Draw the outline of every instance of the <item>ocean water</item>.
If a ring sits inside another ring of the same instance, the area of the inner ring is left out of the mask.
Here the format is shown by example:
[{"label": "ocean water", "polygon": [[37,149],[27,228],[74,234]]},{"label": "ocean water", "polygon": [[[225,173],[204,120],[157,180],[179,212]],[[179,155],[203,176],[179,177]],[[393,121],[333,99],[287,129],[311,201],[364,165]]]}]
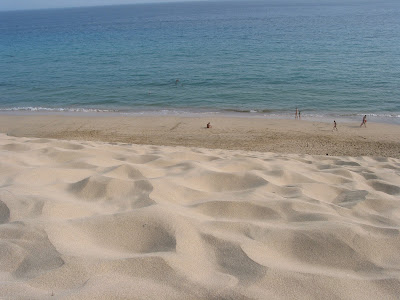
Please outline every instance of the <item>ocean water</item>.
[{"label": "ocean water", "polygon": [[362,115],[368,115],[370,121],[386,122],[400,124],[400,1],[329,0],[325,1],[295,0],[267,1],[188,2],[184,3],[144,4],[82,8],[0,12],[0,113],[43,113],[78,112],[129,114],[195,114],[229,114],[250,117],[281,118],[293,118],[296,107],[301,110],[303,119],[333,120],[340,119],[361,121]]}]

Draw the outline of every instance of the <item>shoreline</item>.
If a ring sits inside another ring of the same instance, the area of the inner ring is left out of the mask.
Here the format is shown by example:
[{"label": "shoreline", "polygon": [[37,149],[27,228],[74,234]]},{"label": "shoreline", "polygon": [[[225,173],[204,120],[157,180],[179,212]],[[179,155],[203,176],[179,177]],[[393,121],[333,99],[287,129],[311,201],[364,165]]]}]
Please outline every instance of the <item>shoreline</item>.
[{"label": "shoreline", "polygon": [[[268,110],[268,112],[261,111],[226,109],[219,110],[201,109],[171,109],[171,108],[148,110],[121,110],[115,109],[65,108],[56,109],[48,108],[42,108],[30,108],[19,110],[0,110],[0,117],[5,115],[14,116],[26,116],[53,115],[75,117],[75,116],[88,117],[96,116],[101,117],[187,117],[216,117],[227,118],[225,117],[237,118],[282,120],[294,120],[294,112],[289,112],[286,110]],[[361,122],[363,116],[367,115],[368,121],[378,123],[393,125],[400,125],[400,113],[385,113],[381,114],[364,112],[359,114],[348,112],[328,112],[323,113],[319,111],[306,111],[302,110],[302,121],[330,123],[334,120],[342,123]]]},{"label": "shoreline", "polygon": [[[211,149],[239,150],[291,154],[328,155],[339,156],[376,156],[400,158],[400,129],[399,125],[381,123],[367,122],[367,128],[360,128],[358,123],[352,122],[338,123],[338,131],[332,132],[333,124],[322,122],[299,120],[253,118],[219,116],[130,116],[126,115],[110,116],[88,115],[74,116],[59,114],[28,114],[24,115],[0,115],[0,132],[5,133],[11,136],[49,138],[69,140],[79,140],[126,143],[148,145],[196,147]],[[214,127],[206,130],[205,126],[209,121]]]}]

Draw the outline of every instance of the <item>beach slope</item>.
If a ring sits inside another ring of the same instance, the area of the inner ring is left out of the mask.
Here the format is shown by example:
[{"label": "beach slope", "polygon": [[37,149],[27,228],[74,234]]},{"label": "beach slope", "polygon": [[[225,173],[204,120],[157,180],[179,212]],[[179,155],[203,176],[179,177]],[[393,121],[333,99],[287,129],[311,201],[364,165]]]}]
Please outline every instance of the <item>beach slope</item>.
[{"label": "beach slope", "polygon": [[[339,156],[277,153],[175,146],[140,145],[118,142],[99,142],[11,136],[0,133],[0,295],[6,299],[295,299],[398,299],[400,291],[400,159],[381,156]],[[9,127],[9,133],[22,134],[26,128]],[[188,125],[184,122],[168,129],[173,131]],[[82,132],[85,127],[70,130],[67,126],[64,132]],[[214,131],[228,136],[229,129],[218,129]],[[201,134],[209,134],[205,128]]]},{"label": "beach slope", "polygon": [[[360,128],[360,123],[337,123],[338,131],[332,131],[333,123],[320,122],[257,118],[223,117],[141,116],[112,116],[42,115],[29,114],[25,115],[0,115],[0,132],[6,133],[13,136],[84,140],[112,142],[122,142],[134,144],[177,146],[199,147],[211,149],[222,149],[301,154],[347,156],[378,156],[400,158],[400,125],[395,125],[369,122],[366,128]],[[206,129],[207,122],[211,122],[212,128]]]}]

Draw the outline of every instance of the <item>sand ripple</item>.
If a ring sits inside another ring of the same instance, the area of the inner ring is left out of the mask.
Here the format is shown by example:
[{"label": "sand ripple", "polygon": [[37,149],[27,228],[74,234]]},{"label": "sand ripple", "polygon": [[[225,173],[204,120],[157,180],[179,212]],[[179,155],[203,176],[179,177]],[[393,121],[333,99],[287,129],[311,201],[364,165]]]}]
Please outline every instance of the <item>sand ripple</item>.
[{"label": "sand ripple", "polygon": [[313,156],[152,146],[16,138],[0,135],[0,297],[23,299],[340,299],[398,299],[400,290],[400,160],[391,158]]}]

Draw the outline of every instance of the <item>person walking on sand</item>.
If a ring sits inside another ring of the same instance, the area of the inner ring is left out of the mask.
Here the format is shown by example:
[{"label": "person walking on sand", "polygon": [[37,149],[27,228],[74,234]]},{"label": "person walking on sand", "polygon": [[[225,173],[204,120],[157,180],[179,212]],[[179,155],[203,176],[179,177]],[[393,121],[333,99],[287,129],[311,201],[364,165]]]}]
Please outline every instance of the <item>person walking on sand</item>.
[{"label": "person walking on sand", "polygon": [[298,119],[298,108],[296,107],[295,115],[295,119]]},{"label": "person walking on sand", "polygon": [[365,114],[362,120],[362,122],[360,126],[361,128],[364,124],[364,127],[366,127],[367,117]]},{"label": "person walking on sand", "polygon": [[332,131],[336,130],[337,131],[338,131],[337,124],[335,120],[334,121],[334,125]]}]

